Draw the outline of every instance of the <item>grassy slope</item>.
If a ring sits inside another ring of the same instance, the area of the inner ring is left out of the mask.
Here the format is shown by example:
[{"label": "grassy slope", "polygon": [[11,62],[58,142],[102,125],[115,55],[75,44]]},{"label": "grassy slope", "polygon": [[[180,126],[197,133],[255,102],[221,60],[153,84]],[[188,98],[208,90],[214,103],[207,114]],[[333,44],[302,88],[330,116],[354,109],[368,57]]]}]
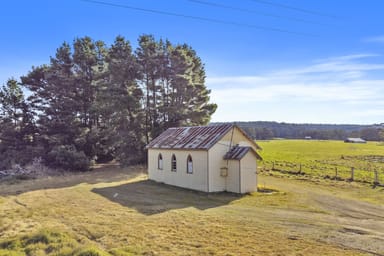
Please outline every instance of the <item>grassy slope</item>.
[{"label": "grassy slope", "polygon": [[[158,184],[145,180],[146,176],[142,174],[130,174],[131,170],[122,170],[115,172],[99,172],[64,178],[66,182],[62,183],[50,180],[23,181],[19,184],[3,186],[0,191],[3,195],[0,200],[0,255],[105,255],[249,255],[345,255],[358,255],[363,252],[346,248],[341,242],[333,242],[326,239],[330,225],[323,223],[319,226],[322,230],[318,236],[310,233],[317,233],[309,230],[312,216],[330,216],[328,212],[317,206],[308,204],[303,195],[296,194],[284,187],[284,191],[271,194],[257,193],[242,197],[230,194],[217,194],[209,195]],[[302,183],[302,186],[312,190],[312,184]],[[368,188],[353,188],[348,190],[355,191]],[[267,179],[268,185],[273,184],[273,180]],[[59,188],[40,189],[46,186]],[[343,189],[334,187],[334,192]],[[90,181],[89,177],[98,177]]]},{"label": "grassy slope", "polygon": [[[334,168],[337,167],[339,176],[346,178],[350,177],[350,171],[351,167],[355,167],[355,178],[366,181],[373,181],[373,170],[377,170],[383,182],[384,180],[384,146],[375,142],[370,142],[366,144],[357,144],[345,143],[341,141],[281,140],[274,140],[270,141],[259,141],[258,144],[264,149],[261,153],[265,165],[270,166],[272,161],[281,161],[279,162],[302,164],[302,170],[308,174],[333,176],[335,173]],[[292,168],[298,170],[298,166]],[[285,165],[281,168],[287,168]]]}]

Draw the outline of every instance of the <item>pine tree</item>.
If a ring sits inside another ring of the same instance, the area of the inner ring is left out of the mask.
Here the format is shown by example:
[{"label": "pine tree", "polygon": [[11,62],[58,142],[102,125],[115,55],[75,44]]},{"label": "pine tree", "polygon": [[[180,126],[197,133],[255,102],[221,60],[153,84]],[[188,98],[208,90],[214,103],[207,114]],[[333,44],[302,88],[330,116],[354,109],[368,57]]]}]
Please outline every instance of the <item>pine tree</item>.
[{"label": "pine tree", "polygon": [[82,149],[89,158],[95,158],[98,152],[99,128],[99,114],[97,108],[97,97],[99,89],[100,81],[104,79],[105,75],[105,59],[108,52],[103,41],[94,41],[89,37],[85,37],[83,38],[79,38],[74,41],[74,51],[73,56],[75,79],[77,95],[76,96],[79,106],[77,115],[81,121],[82,134],[77,140],[82,143]]},{"label": "pine tree", "polygon": [[179,45],[171,49],[170,59],[172,68],[171,72],[170,81],[169,106],[167,115],[168,117],[168,122],[167,126],[181,126],[204,125],[208,123],[211,115],[215,112],[217,105],[209,103],[209,96],[210,92],[205,85],[205,71],[201,59],[197,56],[195,51],[190,46],[183,44],[185,45]]},{"label": "pine tree", "polygon": [[205,85],[205,72],[204,67],[200,59],[192,48],[186,44],[173,46],[167,39],[164,43],[162,40],[156,41],[153,36],[148,35],[144,35],[139,38],[139,47],[136,51],[138,62],[140,66],[141,77],[139,82],[144,93],[143,104],[145,111],[145,131],[147,143],[167,128],[174,126],[180,126],[203,125],[208,123],[211,115],[215,112],[217,105],[209,103],[209,96],[210,92]]},{"label": "pine tree", "polygon": [[30,110],[29,106],[25,100],[24,95],[17,81],[13,79],[9,79],[5,85],[0,90],[0,169],[9,168],[14,164],[24,164],[32,159],[35,155],[31,147],[35,145],[35,133],[36,131],[33,116]]},{"label": "pine tree", "polygon": [[99,93],[99,104],[104,127],[104,132],[108,147],[112,150],[114,155],[121,163],[126,164],[139,161],[143,159],[144,147],[144,136],[142,124],[144,119],[143,111],[141,107],[141,101],[143,94],[137,83],[140,74],[138,65],[134,56],[129,42],[119,35],[109,50],[107,61],[108,65],[108,77]]},{"label": "pine tree", "polygon": [[89,37],[77,39],[74,42],[74,51],[72,54],[70,44],[64,43],[57,51],[55,57],[51,57],[50,65],[47,65],[35,68],[26,76],[22,78],[23,85],[33,93],[30,99],[33,106],[39,114],[38,121],[41,137],[41,142],[46,150],[47,162],[57,162],[59,158],[58,152],[68,151],[70,158],[75,158],[78,153],[83,164],[81,169],[87,169],[85,158],[89,160],[93,159],[96,153],[97,135],[92,130],[97,124],[98,117],[93,108],[96,99],[100,60],[105,57],[102,55],[103,49],[103,44],[98,42],[93,42]]},{"label": "pine tree", "polygon": [[24,101],[24,97],[23,93],[16,80],[12,79],[9,79],[6,84],[1,88],[0,93],[0,115],[2,118],[1,120],[5,123],[10,123],[16,130],[19,125],[22,114],[21,107]]},{"label": "pine tree", "polygon": [[161,58],[161,49],[156,41],[152,35],[144,35],[139,38],[139,47],[136,51],[137,61],[139,63],[140,71],[140,84],[144,94],[143,102],[144,106],[145,114],[145,123],[144,127],[146,140],[146,143],[149,143],[150,139],[153,138],[156,133],[156,129],[159,125],[158,118],[158,104],[159,88],[158,84],[159,78],[159,69],[160,65],[159,61]]}]

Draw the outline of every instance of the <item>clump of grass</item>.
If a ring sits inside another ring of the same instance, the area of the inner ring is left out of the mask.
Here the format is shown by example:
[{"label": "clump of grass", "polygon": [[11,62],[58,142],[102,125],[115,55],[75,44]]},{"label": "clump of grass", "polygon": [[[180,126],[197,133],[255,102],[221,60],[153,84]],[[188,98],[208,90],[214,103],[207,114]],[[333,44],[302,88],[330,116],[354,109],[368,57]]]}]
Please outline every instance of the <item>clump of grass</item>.
[{"label": "clump of grass", "polygon": [[120,248],[116,248],[111,250],[110,253],[114,256],[123,256],[138,255],[142,255],[143,253],[143,249],[139,246],[125,246],[127,247]]},{"label": "clump of grass", "polygon": [[5,241],[1,243],[0,244],[0,249],[14,250],[19,248],[21,247],[21,243],[20,240],[7,240],[9,241]]},{"label": "clump of grass", "polygon": [[97,248],[93,247],[87,247],[83,249],[82,249],[74,254],[76,256],[110,256],[110,254],[103,251]]},{"label": "clump of grass", "polygon": [[27,245],[40,243],[45,244],[49,244],[50,242],[54,242],[58,238],[63,235],[59,233],[54,232],[46,230],[43,230],[39,232],[30,237],[27,236],[23,237],[24,243]]},{"label": "clump of grass", "polygon": [[68,234],[68,233],[44,229],[31,235],[28,235],[11,239],[0,242],[0,256],[5,255],[57,255],[68,256],[72,255],[81,256],[105,256],[111,255],[97,248],[90,246],[81,244],[73,237]]}]

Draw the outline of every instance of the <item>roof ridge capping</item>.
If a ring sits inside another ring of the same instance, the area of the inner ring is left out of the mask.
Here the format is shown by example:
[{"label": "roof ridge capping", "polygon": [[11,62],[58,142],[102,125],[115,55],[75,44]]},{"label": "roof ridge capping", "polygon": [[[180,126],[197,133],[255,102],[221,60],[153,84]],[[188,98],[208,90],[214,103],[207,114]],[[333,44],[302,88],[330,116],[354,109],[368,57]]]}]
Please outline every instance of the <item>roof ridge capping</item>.
[{"label": "roof ridge capping", "polygon": [[236,124],[230,123],[224,123],[220,124],[211,124],[205,125],[189,126],[172,127],[171,127],[167,129],[171,129],[188,128],[199,128],[212,127],[216,127],[231,126],[231,127],[236,125],[237,126]]},{"label": "roof ridge capping", "polygon": [[[159,148],[180,149],[184,148],[195,149],[208,149],[212,146],[233,128],[233,124],[223,124],[221,125],[195,126],[177,127],[173,127],[169,128],[162,133],[151,141],[145,148]],[[199,143],[196,143],[197,139],[200,139]],[[192,144],[194,142],[197,144]]]},{"label": "roof ridge capping", "polygon": [[245,131],[235,124],[231,123],[224,123],[224,124],[201,126],[196,126],[174,127],[169,128],[151,141],[145,148],[157,148],[180,149],[184,148],[189,149],[207,149],[211,148],[214,144],[227,134],[231,129],[238,129],[252,144],[255,149],[256,150],[261,148]]}]

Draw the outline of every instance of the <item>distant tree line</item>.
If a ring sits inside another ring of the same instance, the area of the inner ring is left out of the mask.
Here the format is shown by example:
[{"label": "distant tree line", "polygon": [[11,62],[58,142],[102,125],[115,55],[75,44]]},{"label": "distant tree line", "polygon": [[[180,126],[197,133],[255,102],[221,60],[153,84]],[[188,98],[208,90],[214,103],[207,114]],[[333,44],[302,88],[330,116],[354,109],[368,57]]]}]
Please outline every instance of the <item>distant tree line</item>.
[{"label": "distant tree line", "polygon": [[56,55],[50,58],[50,64],[35,67],[18,81],[11,78],[0,89],[0,170],[16,164],[25,164],[40,156],[47,165],[57,168],[80,170],[87,170],[93,161],[107,161],[115,158],[123,164],[139,163],[145,159],[145,145],[153,138],[169,127],[179,126],[203,125],[208,123],[217,106],[208,102],[210,92],[205,85],[205,72],[203,63],[192,48],[185,44],[173,44],[167,40],[157,40],[151,35],[139,36],[137,49],[133,50],[130,43],[124,37],[118,36],[109,48],[103,41],[96,41],[88,37],[74,39],[72,46],[65,42],[56,51]]},{"label": "distant tree line", "polygon": [[384,125],[339,125],[317,124],[296,124],[272,122],[264,122],[260,121],[258,122],[242,122],[236,123],[241,127],[253,138],[262,140],[276,138],[300,139],[308,138],[326,140],[343,140],[349,137],[359,137],[369,141],[384,141]]}]

